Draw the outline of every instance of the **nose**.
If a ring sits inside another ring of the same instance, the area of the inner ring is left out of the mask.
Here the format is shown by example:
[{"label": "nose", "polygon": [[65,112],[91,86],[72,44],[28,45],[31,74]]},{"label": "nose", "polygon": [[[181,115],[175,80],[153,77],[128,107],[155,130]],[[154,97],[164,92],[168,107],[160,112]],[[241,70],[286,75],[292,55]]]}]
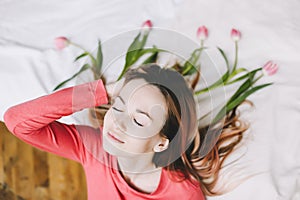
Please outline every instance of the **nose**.
[{"label": "nose", "polygon": [[125,133],[127,129],[126,127],[126,123],[124,118],[120,117],[122,118],[116,118],[114,121],[114,128],[119,131],[123,133]]}]

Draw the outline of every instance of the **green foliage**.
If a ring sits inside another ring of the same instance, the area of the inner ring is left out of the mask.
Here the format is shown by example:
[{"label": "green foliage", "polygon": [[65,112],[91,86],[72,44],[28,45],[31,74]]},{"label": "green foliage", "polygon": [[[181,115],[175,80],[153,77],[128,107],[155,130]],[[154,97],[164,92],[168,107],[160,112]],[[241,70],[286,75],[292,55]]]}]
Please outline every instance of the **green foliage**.
[{"label": "green foliage", "polygon": [[66,84],[66,83],[70,81],[76,77],[80,74],[88,69],[89,69],[92,67],[88,64],[84,64],[78,72],[77,72],[71,77],[57,85],[53,90],[54,91],[60,88]]},{"label": "green foliage", "polygon": [[147,32],[143,34],[140,31],[139,34],[135,37],[133,41],[130,45],[127,51],[125,61],[125,66],[124,66],[122,71],[117,80],[120,80],[131,66],[137,62],[143,55],[147,53],[151,53],[151,55],[143,62],[144,64],[152,62],[154,62],[157,60],[158,52],[161,50],[158,50],[155,46],[152,48],[144,48],[147,41],[148,35],[149,37],[149,32]]},{"label": "green foliage", "polygon": [[[58,84],[53,90],[54,91],[61,88],[62,87],[67,83],[72,80],[83,72],[89,69],[93,72],[94,78],[95,80],[100,78],[101,74],[102,65],[103,61],[103,56],[100,39],[98,42],[97,55],[96,59],[91,53],[85,50],[84,51],[84,52],[75,58],[74,61],[75,62],[87,56],[90,57],[92,65],[88,64],[87,63],[82,66],[81,69],[72,76],[69,78]],[[82,49],[79,45],[74,45],[76,46]]]},{"label": "green foliage", "polygon": [[[235,109],[252,94],[272,84],[270,83],[255,86],[255,84],[263,75],[256,77],[258,72],[262,71],[261,67],[253,70],[249,72],[246,68],[238,68],[238,42],[235,40],[235,57],[232,65],[231,65],[225,52],[219,47],[217,47],[218,50],[225,62],[226,67],[226,71],[220,78],[210,85],[204,88],[194,91],[194,95],[198,96],[215,89],[219,87],[223,87],[245,80],[239,87],[214,118],[212,123],[216,123],[226,116],[230,112]],[[119,81],[131,67],[139,61],[143,64],[156,63],[160,52],[167,52],[154,46],[150,48],[145,48],[150,31],[150,30],[146,31],[140,31],[128,47],[125,59],[125,63],[121,72],[117,79]],[[98,44],[97,52],[95,57],[89,52],[85,50],[78,45],[73,43],[70,43],[82,49],[84,52],[75,58],[74,62],[75,62],[85,57],[90,57],[90,64],[87,63],[82,66],[81,69],[72,76],[59,84],[53,89],[56,90],[60,88],[86,70],[91,70],[95,79],[103,78],[101,75],[103,60],[103,56],[101,42],[99,39]],[[200,40],[200,47],[194,50],[188,60],[183,63],[176,62],[172,68],[177,71],[185,77],[192,77],[195,73],[200,71],[200,65],[201,55],[206,48],[203,45],[204,40]],[[199,79],[196,78],[196,84]]]}]

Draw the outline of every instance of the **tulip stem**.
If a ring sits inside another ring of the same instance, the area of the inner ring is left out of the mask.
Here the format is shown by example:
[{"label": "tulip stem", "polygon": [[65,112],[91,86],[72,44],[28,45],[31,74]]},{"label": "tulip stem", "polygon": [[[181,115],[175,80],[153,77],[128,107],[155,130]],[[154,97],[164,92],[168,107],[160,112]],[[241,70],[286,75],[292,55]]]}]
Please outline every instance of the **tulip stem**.
[{"label": "tulip stem", "polygon": [[203,48],[204,44],[204,40],[201,40],[200,43],[200,47]]},{"label": "tulip stem", "polygon": [[235,58],[232,71],[233,73],[236,69],[238,60],[238,41],[235,41]]},{"label": "tulip stem", "polygon": [[[86,53],[87,53],[90,58],[92,62],[92,68],[94,68],[95,67],[97,63],[96,60],[91,53],[79,45],[75,43],[71,42],[70,43],[70,44],[82,50]],[[94,71],[93,71],[94,73],[96,72]]]}]

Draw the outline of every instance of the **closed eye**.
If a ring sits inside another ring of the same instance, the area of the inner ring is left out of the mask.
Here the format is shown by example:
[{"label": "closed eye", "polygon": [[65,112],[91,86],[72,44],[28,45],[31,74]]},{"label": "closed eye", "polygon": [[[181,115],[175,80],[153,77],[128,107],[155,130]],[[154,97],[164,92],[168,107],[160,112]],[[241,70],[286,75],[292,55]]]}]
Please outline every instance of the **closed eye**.
[{"label": "closed eye", "polygon": [[143,127],[143,124],[139,123],[135,118],[134,121],[138,126]]},{"label": "closed eye", "polygon": [[115,107],[112,107],[112,109],[118,112],[124,112],[120,109]]}]

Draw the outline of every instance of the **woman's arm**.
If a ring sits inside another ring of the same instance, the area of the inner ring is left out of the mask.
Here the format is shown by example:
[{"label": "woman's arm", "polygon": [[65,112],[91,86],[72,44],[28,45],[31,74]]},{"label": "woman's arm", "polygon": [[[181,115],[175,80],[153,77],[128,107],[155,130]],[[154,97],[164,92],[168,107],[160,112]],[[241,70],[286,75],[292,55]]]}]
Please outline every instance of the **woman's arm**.
[{"label": "woman's arm", "polygon": [[56,92],[12,107],[7,110],[4,116],[5,124],[10,131],[19,138],[32,145],[39,148],[77,161],[82,162],[84,152],[85,148],[78,130],[88,133],[95,130],[86,126],[82,126],[79,128],[74,125],[68,125],[55,121],[63,116],[66,116],[83,109],[96,106],[107,103],[107,95],[103,84],[101,80],[96,81],[64,89]]}]

